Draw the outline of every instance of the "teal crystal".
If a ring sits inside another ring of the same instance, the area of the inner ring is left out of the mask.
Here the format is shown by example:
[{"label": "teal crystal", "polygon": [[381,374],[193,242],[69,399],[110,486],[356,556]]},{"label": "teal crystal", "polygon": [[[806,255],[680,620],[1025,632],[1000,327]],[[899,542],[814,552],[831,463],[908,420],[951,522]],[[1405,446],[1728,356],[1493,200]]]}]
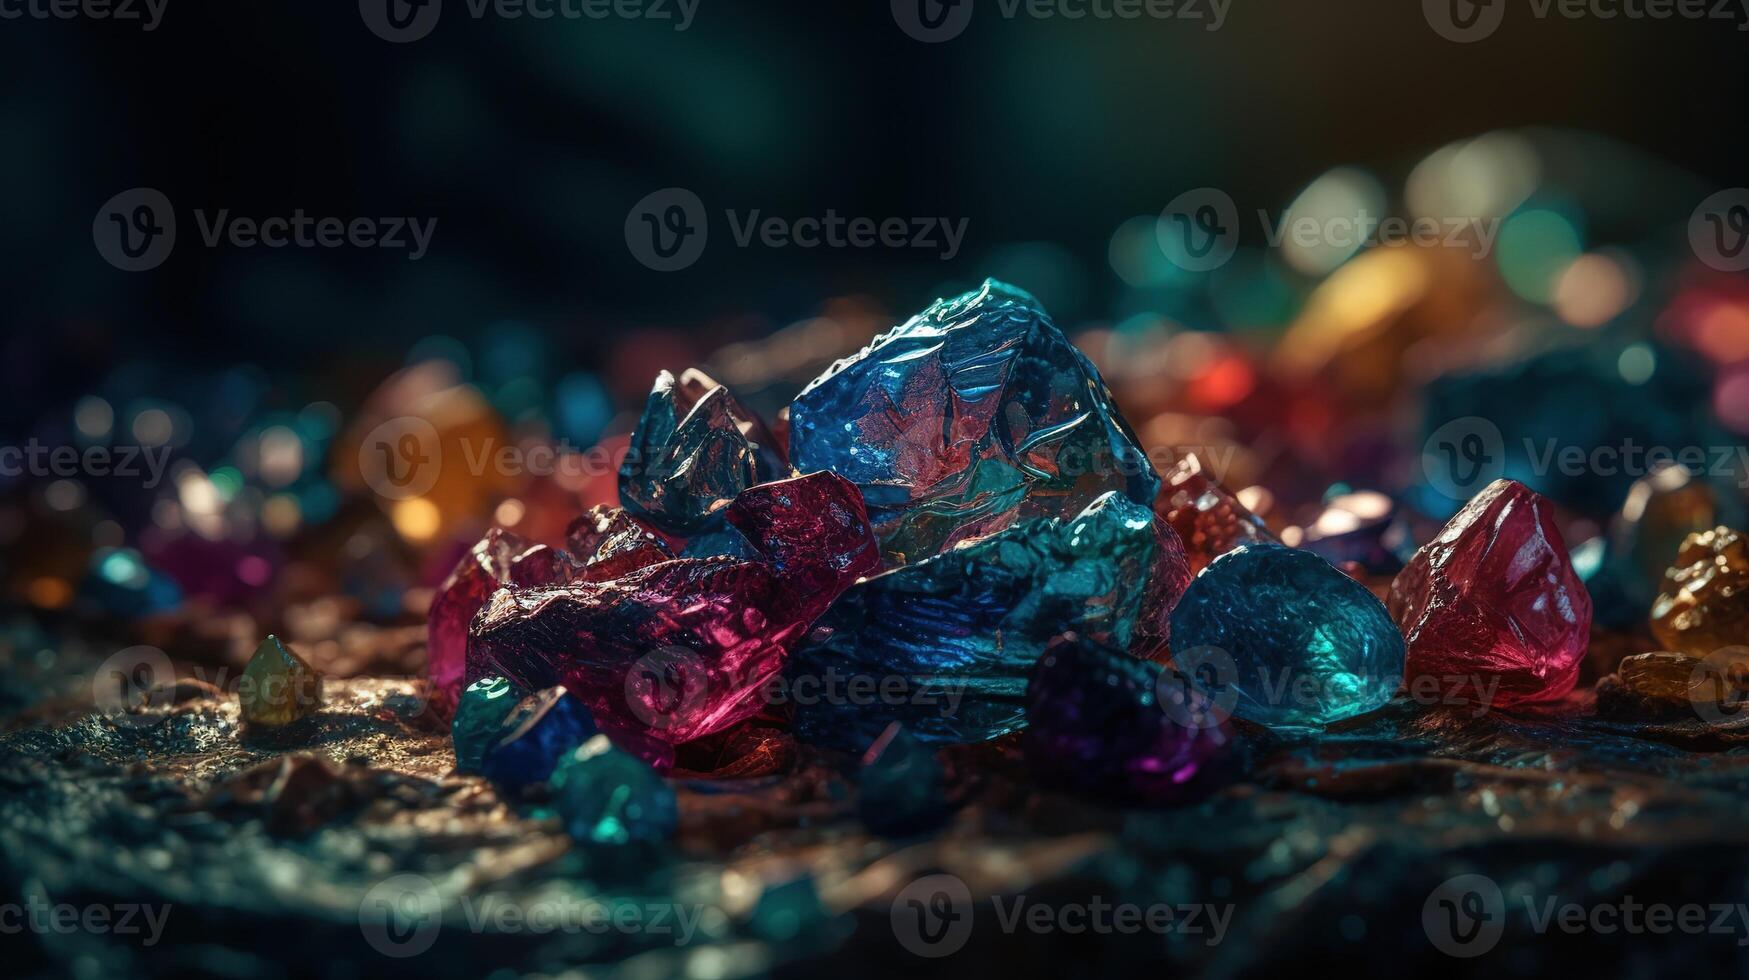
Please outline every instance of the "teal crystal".
[{"label": "teal crystal", "polygon": [[665,370],[659,374],[635,430],[618,477],[622,505],[629,513],[672,535],[686,537],[723,528],[720,511],[744,489],[788,475],[774,438],[756,415],[737,402],[729,390],[696,369],[688,369],[677,379]]},{"label": "teal crystal", "polygon": [[864,754],[858,777],[857,813],[871,832],[884,836],[900,837],[922,833],[937,828],[951,813],[945,789],[945,774],[934,750],[914,737],[899,722],[893,722]]},{"label": "teal crystal", "polygon": [[1136,653],[1153,653],[1166,627],[1165,618],[1189,578],[1182,545],[1148,507],[1110,491],[1073,518],[1035,518],[927,560],[868,578],[851,587],[819,622],[811,643],[796,654],[789,671],[797,732],[803,740],[861,752],[894,720],[928,744],[981,742],[1013,731],[1024,725],[1026,685],[1034,664],[1051,639],[1069,630]]},{"label": "teal crystal", "polygon": [[676,795],[668,782],[642,761],[613,747],[605,735],[596,735],[561,759],[550,779],[550,797],[569,834],[579,843],[616,846],[637,843],[660,843],[672,837],[678,823]]},{"label": "teal crystal", "polygon": [[1281,730],[1315,730],[1384,705],[1401,686],[1405,663],[1405,641],[1383,603],[1368,589],[1314,553],[1273,544],[1251,544],[1221,555],[1194,579],[1172,615],[1172,645],[1175,667],[1222,712]]},{"label": "teal crystal", "polygon": [[1109,491],[1117,491],[1140,505],[1152,505],[1161,483],[1094,366],[1064,336],[1033,297],[1016,288],[991,280],[978,290],[937,303],[816,378],[791,404],[790,453],[797,472],[832,470],[861,487],[888,565],[912,563],[1034,517],[1073,515]]},{"label": "teal crystal", "polygon": [[458,773],[479,773],[484,754],[501,736],[501,725],[525,694],[507,679],[495,676],[482,679],[467,687],[461,695],[451,727]]}]

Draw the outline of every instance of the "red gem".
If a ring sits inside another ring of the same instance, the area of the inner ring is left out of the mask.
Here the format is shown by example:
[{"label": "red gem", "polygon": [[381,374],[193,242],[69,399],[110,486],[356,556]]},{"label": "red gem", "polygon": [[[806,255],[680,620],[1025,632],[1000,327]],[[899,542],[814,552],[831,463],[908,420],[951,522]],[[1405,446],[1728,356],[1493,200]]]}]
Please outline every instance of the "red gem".
[{"label": "red gem", "polygon": [[672,559],[676,555],[666,540],[619,507],[596,506],[573,522],[567,532],[567,547],[584,565],[582,581],[608,581],[655,563]]},{"label": "red gem", "polygon": [[571,563],[563,553],[529,541],[512,532],[494,527],[464,555],[439,589],[428,611],[428,671],[436,710],[447,719],[459,697],[463,684],[469,624],[495,590],[505,586],[535,586],[565,581],[570,573]]},{"label": "red gem", "polygon": [[1177,532],[1183,543],[1192,574],[1198,573],[1217,557],[1245,544],[1257,542],[1278,542],[1260,519],[1207,473],[1196,456],[1188,455],[1165,474],[1155,510]]},{"label": "red gem", "polygon": [[1438,537],[1420,550],[1392,583],[1389,607],[1407,640],[1407,686],[1412,697],[1461,702],[1485,702],[1497,707],[1563,698],[1574,687],[1587,647],[1592,619],[1591,597],[1573,568],[1548,500],[1516,482],[1500,479],[1476,496],[1449,522]]}]

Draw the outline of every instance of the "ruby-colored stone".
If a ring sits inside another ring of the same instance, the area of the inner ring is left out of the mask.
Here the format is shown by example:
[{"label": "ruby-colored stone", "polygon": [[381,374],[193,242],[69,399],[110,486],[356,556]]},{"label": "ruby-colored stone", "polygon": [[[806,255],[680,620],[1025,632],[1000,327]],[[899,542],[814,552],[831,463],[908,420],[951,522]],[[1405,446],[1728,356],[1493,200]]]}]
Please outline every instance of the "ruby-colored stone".
[{"label": "ruby-colored stone", "polygon": [[675,554],[664,538],[619,507],[596,506],[572,522],[567,532],[567,546],[578,561],[583,562],[582,581],[606,581],[621,577],[640,568],[673,558]]},{"label": "ruby-colored stone", "polygon": [[1192,574],[1198,573],[1217,557],[1245,544],[1278,541],[1261,520],[1207,472],[1197,456],[1188,455],[1165,474],[1155,510],[1177,533],[1182,540]]},{"label": "ruby-colored stone", "polygon": [[571,573],[571,562],[563,553],[529,541],[512,532],[494,526],[463,557],[440,588],[428,611],[428,674],[432,687],[434,707],[447,719],[460,696],[465,671],[467,639],[470,623],[495,590],[505,586],[531,587],[565,581]]},{"label": "ruby-colored stone", "polygon": [[780,671],[793,648],[836,597],[856,579],[880,569],[879,553],[859,490],[836,474],[820,473],[748,488],[724,513],[759,553],[755,560],[720,557],[678,559],[644,567],[616,580],[500,590],[477,618],[467,651],[468,676],[500,674],[531,689],[561,682],[582,698],[604,727],[641,731],[674,745],[720,731],[756,713],[762,705],[761,689]]},{"label": "ruby-colored stone", "polygon": [[1559,699],[1573,689],[1588,643],[1593,611],[1589,594],[1573,567],[1549,502],[1520,483],[1499,479],[1471,500],[1428,545],[1419,550],[1392,584],[1389,608],[1408,641],[1407,682],[1411,695],[1425,699],[1436,694],[1444,702],[1486,702],[1496,707]]}]

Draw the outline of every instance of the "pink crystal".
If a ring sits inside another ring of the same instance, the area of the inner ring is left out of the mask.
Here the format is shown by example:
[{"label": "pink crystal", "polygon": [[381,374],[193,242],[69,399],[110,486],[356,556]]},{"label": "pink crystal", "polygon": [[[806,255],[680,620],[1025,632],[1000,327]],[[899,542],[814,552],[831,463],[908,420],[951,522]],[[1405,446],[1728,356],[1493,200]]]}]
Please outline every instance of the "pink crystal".
[{"label": "pink crystal", "polygon": [[1421,700],[1487,702],[1496,707],[1558,699],[1572,691],[1588,644],[1592,615],[1591,598],[1572,566],[1549,501],[1515,481],[1498,480],[1472,499],[1432,542],[1420,549],[1392,584],[1389,607],[1408,643],[1406,684],[1411,695]]},{"label": "pink crystal", "polygon": [[571,563],[563,553],[529,541],[512,532],[494,527],[464,555],[439,589],[428,611],[428,671],[436,710],[446,719],[460,696],[465,669],[467,635],[471,621],[495,590],[508,585],[534,586],[563,581],[570,575]]},{"label": "pink crystal", "polygon": [[1192,574],[1199,572],[1217,557],[1245,544],[1277,541],[1261,520],[1209,474],[1195,455],[1188,455],[1165,474],[1155,510],[1181,537]]},{"label": "pink crystal", "polygon": [[751,543],[761,556],[753,561],[724,557],[677,559],[639,568],[619,579],[497,591],[475,623],[468,649],[468,676],[500,674],[533,689],[561,682],[583,699],[604,727],[642,731],[673,744],[718,732],[757,713],[763,705],[762,688],[780,672],[790,652],[835,598],[858,578],[880,570],[879,553],[858,488],[833,473],[818,474],[748,488],[726,510],[726,517]]},{"label": "pink crystal", "polygon": [[618,507],[596,506],[574,521],[567,532],[567,545],[574,556],[584,564],[582,581],[606,581],[621,577],[637,569],[676,557],[674,551],[663,537]]}]

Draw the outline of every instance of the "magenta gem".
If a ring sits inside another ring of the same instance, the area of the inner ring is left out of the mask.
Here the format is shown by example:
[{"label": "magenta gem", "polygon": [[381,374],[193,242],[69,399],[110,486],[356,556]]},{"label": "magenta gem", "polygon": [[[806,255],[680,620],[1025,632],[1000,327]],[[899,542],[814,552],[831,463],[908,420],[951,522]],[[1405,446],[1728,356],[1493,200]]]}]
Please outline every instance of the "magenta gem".
[{"label": "magenta gem", "polygon": [[1499,479],[1471,500],[1431,543],[1420,549],[1392,584],[1389,608],[1408,641],[1406,681],[1410,695],[1424,701],[1486,703],[1496,707],[1559,699],[1572,690],[1587,649],[1592,619],[1591,598],[1571,563],[1548,500],[1519,483]]},{"label": "magenta gem", "polygon": [[528,587],[565,581],[572,565],[563,553],[529,541],[509,531],[494,527],[464,555],[439,589],[428,611],[428,670],[435,706],[445,718],[454,708],[463,686],[469,624],[495,590],[508,585]]},{"label": "magenta gem", "polygon": [[604,728],[641,731],[672,744],[717,732],[760,711],[763,687],[779,673],[790,653],[822,612],[857,578],[880,570],[879,552],[858,488],[833,473],[818,474],[749,487],[725,510],[726,518],[756,548],[758,558],[682,558],[643,567],[615,580],[532,588],[508,588],[495,593],[474,625],[467,656],[468,676],[500,674],[533,689],[561,682],[585,701]]}]

